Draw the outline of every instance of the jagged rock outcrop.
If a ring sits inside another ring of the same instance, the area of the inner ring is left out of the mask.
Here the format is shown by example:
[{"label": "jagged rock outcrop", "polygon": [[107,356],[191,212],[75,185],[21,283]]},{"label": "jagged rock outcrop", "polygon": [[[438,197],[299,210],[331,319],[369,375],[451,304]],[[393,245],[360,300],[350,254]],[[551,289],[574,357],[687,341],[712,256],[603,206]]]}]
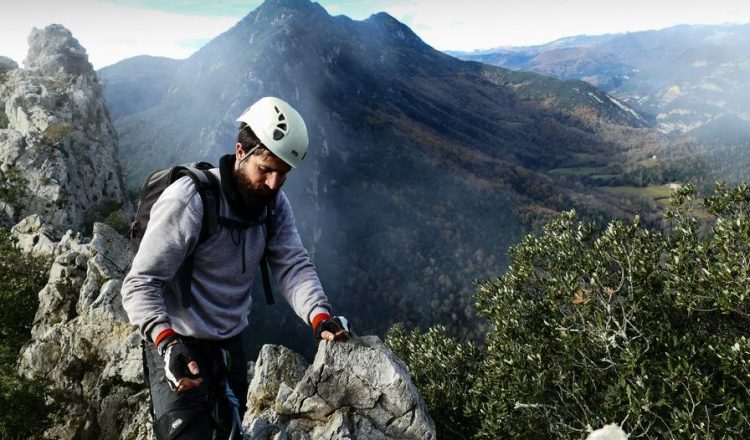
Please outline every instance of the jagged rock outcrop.
[{"label": "jagged rock outcrop", "polygon": [[[66,397],[63,421],[47,430],[46,438],[95,440],[126,439],[151,439],[147,394],[142,378],[140,339],[133,326],[128,325],[121,305],[120,288],[133,256],[126,239],[106,224],[95,223],[91,241],[68,231],[59,242],[50,244],[46,227],[38,217],[29,217],[12,229],[25,250],[54,257],[48,283],[39,294],[40,303],[32,330],[32,341],[22,350],[19,371],[28,378],[38,374],[50,379]],[[256,435],[272,424],[280,424],[292,439],[435,439],[434,426],[402,363],[375,337],[366,337],[345,343],[321,343],[315,361],[309,367],[301,356],[281,346],[265,346],[253,367],[248,403],[249,409],[244,422],[247,432]],[[273,438],[273,430],[267,429],[265,438]]]},{"label": "jagged rock outcrop", "polygon": [[313,364],[306,368],[304,359],[281,347],[264,346],[258,359],[248,397],[248,410],[244,422],[247,434],[254,437],[263,433],[271,434],[283,429],[291,439],[318,439],[323,440],[346,439],[435,439],[435,427],[428,415],[424,403],[412,383],[404,365],[377,337],[369,336],[342,343],[321,343]]},{"label": "jagged rock outcrop", "polygon": [[[139,337],[127,323],[120,299],[121,282],[132,258],[127,241],[109,226],[97,222],[94,227],[93,238],[89,242],[69,231],[53,249],[51,255],[54,259],[48,283],[39,294],[40,303],[32,330],[32,341],[22,350],[19,372],[30,377],[38,373],[51,380],[66,397],[63,422],[47,431],[47,438],[70,439],[96,439],[147,438],[146,423],[147,414],[146,395],[142,386]],[[45,228],[19,227],[13,229],[17,232],[24,230],[27,236],[33,237]],[[36,226],[33,221],[26,221],[26,225]]]},{"label": "jagged rock outcrop", "polygon": [[43,29],[34,29],[29,38],[29,50],[23,70],[13,63],[1,62],[0,73],[0,218],[0,224],[11,225],[32,212],[38,214],[44,223],[50,225],[58,239],[67,229],[82,230],[107,213],[121,207],[124,201],[122,180],[117,159],[117,136],[109,117],[99,83],[85,51],[68,30],[59,25],[51,25]]}]

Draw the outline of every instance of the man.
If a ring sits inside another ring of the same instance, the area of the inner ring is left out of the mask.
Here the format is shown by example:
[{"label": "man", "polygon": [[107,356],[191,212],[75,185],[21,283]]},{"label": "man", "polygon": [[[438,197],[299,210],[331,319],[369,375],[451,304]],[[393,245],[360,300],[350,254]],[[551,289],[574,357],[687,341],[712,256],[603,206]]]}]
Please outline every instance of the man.
[{"label": "man", "polygon": [[[303,119],[289,104],[277,98],[266,97],[253,104],[236,120],[241,123],[234,154],[220,158],[220,167],[209,171],[220,181],[219,230],[199,243],[203,214],[203,202],[190,177],[182,177],[166,188],[150,210],[150,220],[131,268],[123,283],[122,301],[131,323],[138,327],[144,339],[144,372],[150,387],[154,429],[157,439],[197,439],[226,438],[238,432],[237,419],[244,413],[248,382],[241,332],[247,326],[255,270],[265,252],[280,291],[297,315],[312,327],[316,338],[330,341],[346,339],[350,336],[345,318],[334,317],[311,260],[299,237],[289,202],[280,190],[289,172],[300,164],[307,151],[308,137]],[[183,263],[190,254],[193,259],[190,283],[181,278]],[[269,214],[273,228],[266,224]]]}]

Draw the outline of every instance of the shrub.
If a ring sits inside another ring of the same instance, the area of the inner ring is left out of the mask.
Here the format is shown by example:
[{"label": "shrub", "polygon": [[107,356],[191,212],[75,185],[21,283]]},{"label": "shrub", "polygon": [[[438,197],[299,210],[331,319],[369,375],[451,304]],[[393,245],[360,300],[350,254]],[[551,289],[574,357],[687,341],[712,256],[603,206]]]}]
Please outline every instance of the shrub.
[{"label": "shrub", "polygon": [[644,228],[637,217],[631,223],[613,222],[602,232],[568,212],[546,225],[539,237],[527,236],[510,250],[512,261],[504,277],[481,284],[476,295],[478,313],[493,324],[469,369],[475,373],[463,386],[453,386],[450,399],[438,398],[430,391],[438,383],[448,383],[453,379],[433,363],[455,355],[456,343],[436,344],[434,350],[418,350],[402,342],[426,337],[418,333],[395,332],[396,339],[387,341],[407,363],[433,414],[454,411],[452,401],[464,401],[466,406],[449,418],[464,417],[478,425],[473,438],[584,438],[590,429],[617,421],[634,438],[674,438],[678,439],[745,438],[750,434],[750,398],[747,387],[750,382],[750,349],[745,332],[750,326],[748,297],[750,282],[750,189],[744,184],[732,189],[718,184],[714,195],[699,202],[690,186],[676,192],[666,215],[668,231],[661,233]]},{"label": "shrub", "polygon": [[50,388],[48,382],[42,378],[27,379],[19,376],[16,372],[18,355],[23,345],[30,337],[30,331],[38,305],[38,293],[47,281],[46,261],[25,255],[17,249],[10,233],[7,229],[0,229],[0,409],[0,438],[6,439],[37,438],[39,433],[44,429],[54,412],[53,407],[49,402]]},{"label": "shrub", "polygon": [[[0,129],[7,129],[9,126],[10,121],[9,120],[7,115],[4,110],[4,106],[2,102],[0,102]],[[0,83],[2,79],[0,74]]]},{"label": "shrub", "polygon": [[28,193],[28,181],[19,167],[15,165],[11,165],[5,172],[0,171],[0,201],[7,203],[17,211],[24,209]]},{"label": "shrub", "polygon": [[50,126],[46,129],[42,135],[42,142],[50,146],[55,146],[74,130],[74,128],[72,124],[65,122],[59,122]]},{"label": "shrub", "polygon": [[436,424],[438,438],[453,438],[470,439],[476,430],[476,422],[468,412],[466,397],[471,389],[471,385],[477,373],[477,347],[474,343],[462,344],[452,340],[446,327],[439,326],[429,329],[426,333],[406,332],[401,325],[390,329],[387,335],[387,341],[391,349],[400,355],[401,359],[408,365],[414,382],[419,385],[420,391],[431,410],[431,415]]}]

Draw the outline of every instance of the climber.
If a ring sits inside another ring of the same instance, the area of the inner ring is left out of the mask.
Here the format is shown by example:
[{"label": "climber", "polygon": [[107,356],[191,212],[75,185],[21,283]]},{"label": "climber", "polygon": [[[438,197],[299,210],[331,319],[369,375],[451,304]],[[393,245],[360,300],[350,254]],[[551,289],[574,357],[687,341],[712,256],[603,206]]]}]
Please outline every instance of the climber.
[{"label": "climber", "polygon": [[[342,341],[351,337],[347,320],[333,314],[314,267],[296,229],[290,203],[281,189],[289,172],[300,164],[307,152],[308,138],[305,123],[297,111],[280,99],[267,96],[254,103],[237,119],[240,127],[234,154],[222,156],[219,167],[204,171],[214,191],[204,189],[189,175],[167,184],[143,219],[144,223],[137,232],[142,233],[131,269],[122,284],[122,303],[131,323],[137,326],[144,340],[144,372],[150,389],[156,439],[179,439],[240,438],[237,419],[244,413],[247,390],[247,364],[243,351],[242,330],[247,326],[255,269],[262,259],[266,259],[282,295],[301,319],[311,326],[316,340]],[[210,210],[203,207],[215,206],[219,221],[211,221]],[[215,229],[207,232],[207,223],[215,225]]]}]

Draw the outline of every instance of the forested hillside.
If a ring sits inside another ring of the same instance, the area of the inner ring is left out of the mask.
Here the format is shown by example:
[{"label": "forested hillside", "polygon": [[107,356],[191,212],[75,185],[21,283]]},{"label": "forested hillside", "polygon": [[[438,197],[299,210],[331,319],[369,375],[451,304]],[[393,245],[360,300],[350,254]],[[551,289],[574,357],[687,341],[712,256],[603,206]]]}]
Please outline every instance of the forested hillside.
[{"label": "forested hillside", "polygon": [[617,421],[633,438],[745,438],[750,432],[750,403],[747,391],[750,345],[745,331],[750,324],[747,288],[750,278],[750,188],[744,184],[737,187],[719,186],[711,197],[699,198],[689,186],[675,193],[666,215],[668,230],[663,233],[645,228],[638,219],[612,222],[602,231],[569,212],[546,225],[540,236],[529,235],[511,249],[511,268],[500,278],[479,284],[476,294],[477,312],[491,323],[482,345],[453,340],[444,327],[435,327],[426,332],[409,332],[397,327],[389,333],[388,343],[406,362],[437,423],[438,437],[487,439],[582,438],[594,427]]},{"label": "forested hillside", "polygon": [[[282,97],[300,110],[309,128],[312,147],[302,167],[292,173],[284,189],[294,204],[299,228],[337,310],[350,315],[364,333],[382,333],[395,322],[406,322],[410,326],[452,321],[455,332],[467,331],[476,325],[471,305],[472,282],[500,275],[507,265],[506,249],[531,228],[541,225],[558,211],[574,207],[589,218],[626,217],[643,210],[652,221],[659,207],[652,196],[626,198],[604,186],[632,186],[631,169],[639,168],[644,148],[661,142],[638,113],[582,81],[565,81],[457,60],[431,48],[407,27],[383,12],[362,21],[330,16],[322,7],[306,0],[269,0],[186,60],[171,65],[148,82],[129,79],[161,72],[153,68],[166,61],[145,58],[129,59],[100,71],[120,141],[120,155],[131,189],[153,168],[197,160],[217,161],[219,156],[232,151],[237,128],[234,119],[254,100],[266,94]],[[307,348],[308,330],[284,308],[262,308],[255,307],[255,330]]]}]

